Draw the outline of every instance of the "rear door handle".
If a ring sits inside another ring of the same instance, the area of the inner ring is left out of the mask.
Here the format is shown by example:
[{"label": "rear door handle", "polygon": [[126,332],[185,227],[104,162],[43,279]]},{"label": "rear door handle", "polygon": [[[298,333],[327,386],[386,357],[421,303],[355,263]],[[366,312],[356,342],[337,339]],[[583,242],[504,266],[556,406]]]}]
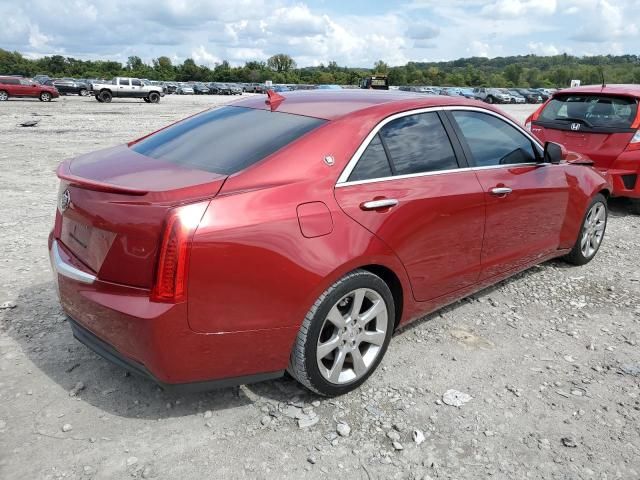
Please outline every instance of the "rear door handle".
[{"label": "rear door handle", "polygon": [[396,206],[399,203],[397,199],[380,199],[378,200],[374,200],[365,202],[361,204],[361,210],[377,210],[389,208]]},{"label": "rear door handle", "polygon": [[506,195],[511,194],[513,190],[511,188],[507,187],[496,187],[491,189],[491,194],[498,196]]}]

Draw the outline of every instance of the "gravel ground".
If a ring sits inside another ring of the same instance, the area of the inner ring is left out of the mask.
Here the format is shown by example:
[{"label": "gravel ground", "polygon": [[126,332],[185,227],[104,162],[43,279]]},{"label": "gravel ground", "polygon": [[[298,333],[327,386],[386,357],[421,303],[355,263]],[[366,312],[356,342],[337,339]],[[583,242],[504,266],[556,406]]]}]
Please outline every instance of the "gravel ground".
[{"label": "gravel ground", "polygon": [[[588,266],[573,269],[558,260],[543,264],[428,317],[396,335],[378,372],[359,390],[338,399],[319,399],[288,379],[200,394],[166,394],[148,381],[127,375],[75,341],[57,303],[49,269],[46,239],[53,220],[57,183],[53,170],[60,160],[131,139],[229,98],[169,96],[158,105],[126,100],[102,105],[89,98],[64,97],[48,105],[35,101],[10,101],[0,105],[1,173],[0,238],[0,301],[16,307],[0,309],[0,479],[251,478],[278,479],[320,478],[405,479],[636,479],[640,478],[640,256],[640,219],[629,214],[623,201],[612,202],[612,216],[602,250]],[[532,107],[520,106],[508,109],[522,121]],[[27,120],[39,120],[37,127],[23,128],[16,125]]]}]

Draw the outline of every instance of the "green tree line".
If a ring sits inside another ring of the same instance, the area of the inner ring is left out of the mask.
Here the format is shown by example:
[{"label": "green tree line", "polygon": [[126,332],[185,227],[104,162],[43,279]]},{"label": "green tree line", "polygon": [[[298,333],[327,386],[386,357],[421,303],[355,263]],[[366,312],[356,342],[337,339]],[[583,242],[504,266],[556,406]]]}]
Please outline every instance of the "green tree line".
[{"label": "green tree line", "polygon": [[140,57],[130,56],[125,64],[116,61],[84,60],[56,55],[33,59],[27,58],[18,52],[12,52],[0,49],[0,74],[24,75],[29,77],[40,74],[56,77],[97,78],[111,78],[115,76],[131,76],[153,80],[182,81],[263,82],[270,79],[275,83],[293,83],[357,85],[360,79],[373,73],[387,73],[391,85],[480,86],[507,87],[512,86],[567,87],[572,79],[580,79],[584,85],[601,83],[603,76],[607,83],[640,83],[640,56],[634,55],[576,57],[566,54],[551,56],[540,56],[532,55],[489,58],[475,57],[443,62],[410,62],[403,66],[391,67],[379,60],[371,69],[340,66],[335,62],[315,67],[298,68],[294,60],[287,54],[277,54],[264,61],[250,61],[241,66],[231,66],[228,61],[223,61],[212,68],[197,64],[191,57],[176,65],[170,58],[163,56],[152,60],[150,64],[144,62]]}]

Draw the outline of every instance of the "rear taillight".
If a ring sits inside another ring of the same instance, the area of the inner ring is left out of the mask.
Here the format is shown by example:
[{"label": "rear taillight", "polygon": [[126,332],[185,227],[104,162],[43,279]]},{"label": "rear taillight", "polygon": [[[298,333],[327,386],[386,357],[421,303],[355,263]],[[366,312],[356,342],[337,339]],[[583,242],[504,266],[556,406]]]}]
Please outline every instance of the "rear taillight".
[{"label": "rear taillight", "polygon": [[532,122],[536,121],[548,103],[549,103],[550,99],[549,100],[541,105],[536,111],[527,118],[524,125],[527,130],[532,131]]},{"label": "rear taillight", "polygon": [[207,207],[208,202],[201,202],[176,208],[170,211],[164,229],[156,273],[155,283],[151,295],[151,300],[163,302],[181,302],[186,299],[189,259],[193,237]]},{"label": "rear taillight", "polygon": [[632,138],[626,149],[628,151],[635,151],[640,150],[640,130],[637,130],[633,137]]}]

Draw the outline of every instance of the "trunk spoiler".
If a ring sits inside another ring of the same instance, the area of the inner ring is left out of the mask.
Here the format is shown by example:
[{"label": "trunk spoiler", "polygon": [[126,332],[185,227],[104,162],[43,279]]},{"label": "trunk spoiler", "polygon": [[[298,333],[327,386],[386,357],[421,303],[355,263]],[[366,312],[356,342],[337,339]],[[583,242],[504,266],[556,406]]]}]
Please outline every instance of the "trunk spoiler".
[{"label": "trunk spoiler", "polygon": [[56,170],[56,174],[60,179],[68,182],[72,185],[78,186],[85,189],[102,192],[141,196],[147,194],[149,190],[144,190],[116,185],[104,182],[88,179],[74,175],[70,171],[69,166],[69,162],[65,161],[60,164]]}]

